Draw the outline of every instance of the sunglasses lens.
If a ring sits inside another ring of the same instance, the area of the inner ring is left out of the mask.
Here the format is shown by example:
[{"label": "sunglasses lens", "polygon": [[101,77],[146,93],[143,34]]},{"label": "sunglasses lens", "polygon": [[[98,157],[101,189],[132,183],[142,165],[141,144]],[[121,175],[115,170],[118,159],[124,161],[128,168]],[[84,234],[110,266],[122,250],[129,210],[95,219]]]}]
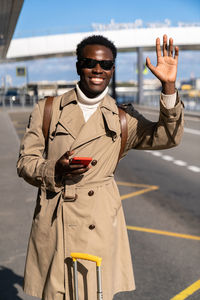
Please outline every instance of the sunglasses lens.
[{"label": "sunglasses lens", "polygon": [[109,60],[102,60],[101,62],[100,60],[100,65],[102,69],[106,70],[110,70],[111,69],[113,65],[113,61]]},{"label": "sunglasses lens", "polygon": [[88,58],[84,58],[80,60],[81,64],[81,68],[86,68],[90,69],[94,68],[97,64],[98,63],[99,63],[102,69],[107,70],[111,70],[112,66],[113,66],[114,62],[110,60],[104,60],[100,61]]},{"label": "sunglasses lens", "polygon": [[81,67],[84,68],[89,68],[90,69],[95,67],[96,63],[96,61],[92,59],[86,58],[82,59],[81,60]]}]

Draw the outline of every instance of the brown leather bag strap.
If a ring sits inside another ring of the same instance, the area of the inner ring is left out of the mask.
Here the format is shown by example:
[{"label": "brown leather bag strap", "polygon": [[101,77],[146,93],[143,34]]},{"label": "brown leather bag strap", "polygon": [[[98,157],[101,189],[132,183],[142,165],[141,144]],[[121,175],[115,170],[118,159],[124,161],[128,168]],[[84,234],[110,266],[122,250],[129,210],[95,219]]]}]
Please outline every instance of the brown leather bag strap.
[{"label": "brown leather bag strap", "polygon": [[118,160],[119,163],[119,159],[120,160],[125,149],[126,141],[127,143],[128,133],[128,129],[126,116],[126,112],[122,109],[119,107],[118,106],[119,115],[121,130],[121,146],[119,155]]},{"label": "brown leather bag strap", "polygon": [[50,125],[52,116],[52,106],[54,97],[49,97],[51,96],[47,97],[44,108],[43,121],[42,129],[45,140],[45,152],[47,152],[48,145],[48,141]]}]

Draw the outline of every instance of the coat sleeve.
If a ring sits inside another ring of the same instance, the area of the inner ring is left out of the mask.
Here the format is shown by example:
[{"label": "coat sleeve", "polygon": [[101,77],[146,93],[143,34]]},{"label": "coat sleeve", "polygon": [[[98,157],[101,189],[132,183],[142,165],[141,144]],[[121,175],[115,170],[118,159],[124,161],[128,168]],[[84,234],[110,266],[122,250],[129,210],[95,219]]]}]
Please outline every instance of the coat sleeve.
[{"label": "coat sleeve", "polygon": [[183,115],[183,104],[180,100],[177,93],[177,98],[175,107],[168,109],[165,106],[161,98],[160,101],[160,113],[158,122],[153,122],[147,119],[139,113],[131,106],[127,107],[126,111],[127,113],[128,133],[128,137],[125,152],[131,149],[141,149],[152,150],[165,149],[173,147],[180,143],[183,132],[183,126],[184,122]]},{"label": "coat sleeve", "polygon": [[26,132],[21,143],[19,157],[17,164],[17,172],[19,176],[32,185],[39,187],[43,186],[45,189],[57,192],[61,189],[57,186],[55,180],[55,172],[54,174],[55,166],[55,161],[46,159],[43,157],[45,146],[45,141],[44,136],[42,130],[43,116],[44,106],[45,100],[41,100],[36,105],[30,117],[29,123],[26,129]]}]

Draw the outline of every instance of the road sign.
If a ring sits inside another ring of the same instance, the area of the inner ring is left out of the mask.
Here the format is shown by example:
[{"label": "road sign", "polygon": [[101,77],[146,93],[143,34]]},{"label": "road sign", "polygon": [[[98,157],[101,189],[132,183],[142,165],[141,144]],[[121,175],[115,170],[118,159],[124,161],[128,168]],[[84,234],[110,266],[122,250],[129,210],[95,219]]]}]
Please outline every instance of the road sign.
[{"label": "road sign", "polygon": [[26,75],[26,68],[24,67],[16,67],[16,76],[18,76],[25,77]]}]

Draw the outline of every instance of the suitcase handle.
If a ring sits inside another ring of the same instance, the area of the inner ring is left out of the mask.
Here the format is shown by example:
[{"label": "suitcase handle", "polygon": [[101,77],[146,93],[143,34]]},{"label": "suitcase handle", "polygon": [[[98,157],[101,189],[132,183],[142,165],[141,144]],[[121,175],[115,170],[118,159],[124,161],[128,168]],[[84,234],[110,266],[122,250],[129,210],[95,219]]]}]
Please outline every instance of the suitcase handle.
[{"label": "suitcase handle", "polygon": [[92,255],[85,253],[76,253],[72,252],[71,255],[73,261],[74,277],[74,284],[75,296],[75,300],[79,300],[78,293],[78,286],[77,267],[77,259],[81,259],[90,261],[95,262],[96,262],[96,266],[97,282],[97,300],[102,300],[103,298],[102,288],[101,277],[101,266],[102,258],[97,256]]},{"label": "suitcase handle", "polygon": [[71,253],[71,256],[74,262],[75,261],[78,259],[88,260],[89,261],[96,262],[96,266],[100,267],[101,266],[102,258],[97,256],[92,255],[84,253]]}]

